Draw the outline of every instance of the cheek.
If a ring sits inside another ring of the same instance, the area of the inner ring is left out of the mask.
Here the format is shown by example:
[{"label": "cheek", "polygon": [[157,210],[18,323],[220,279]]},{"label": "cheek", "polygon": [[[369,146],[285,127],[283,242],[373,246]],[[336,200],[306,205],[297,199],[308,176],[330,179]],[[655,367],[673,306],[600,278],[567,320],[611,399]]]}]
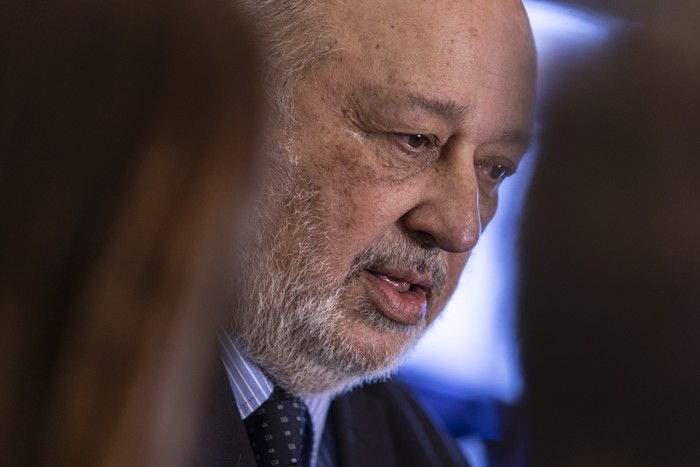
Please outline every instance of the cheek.
[{"label": "cheek", "polygon": [[318,177],[325,179],[331,183],[345,183],[349,182],[366,184],[376,182],[371,159],[359,145],[347,138],[331,138],[332,132],[330,128],[326,129],[327,138],[323,138],[318,145],[312,148],[312,152],[309,156],[312,169],[316,172]]},{"label": "cheek", "polygon": [[493,218],[496,212],[498,204],[498,192],[486,196],[481,194],[479,201],[480,217],[482,229],[482,233]]},{"label": "cheek", "polygon": [[365,243],[383,233],[401,217],[402,201],[411,196],[395,184],[382,178],[374,153],[351,138],[333,142],[325,140],[308,153],[308,169],[320,191],[320,198],[329,217],[330,225],[339,240],[353,244],[359,241]]}]

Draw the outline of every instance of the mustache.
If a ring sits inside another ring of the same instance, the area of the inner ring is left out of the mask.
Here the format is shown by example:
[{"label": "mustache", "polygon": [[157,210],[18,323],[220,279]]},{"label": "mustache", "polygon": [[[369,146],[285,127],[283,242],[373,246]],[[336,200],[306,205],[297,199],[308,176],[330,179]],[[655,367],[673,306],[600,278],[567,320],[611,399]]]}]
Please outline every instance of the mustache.
[{"label": "mustache", "polygon": [[365,269],[372,269],[380,266],[392,269],[416,271],[421,274],[430,274],[432,278],[431,294],[437,293],[445,287],[447,275],[447,268],[445,262],[440,256],[440,249],[436,247],[426,247],[406,236],[393,236],[385,235],[378,241],[367,248],[355,258],[350,269],[350,277],[355,278]]}]

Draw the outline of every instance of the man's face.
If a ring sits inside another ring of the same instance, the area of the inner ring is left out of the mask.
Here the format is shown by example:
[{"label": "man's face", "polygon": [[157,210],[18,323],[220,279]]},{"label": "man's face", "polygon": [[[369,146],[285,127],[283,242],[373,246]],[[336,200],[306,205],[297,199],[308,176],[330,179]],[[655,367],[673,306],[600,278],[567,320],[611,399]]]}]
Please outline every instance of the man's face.
[{"label": "man's face", "polygon": [[254,359],[275,382],[297,393],[342,390],[364,379],[388,372],[440,312],[453,291],[469,254],[494,214],[500,181],[516,169],[529,141],[534,88],[535,60],[529,28],[519,1],[390,0],[356,0],[332,5],[327,19],[338,40],[333,50],[320,64],[304,75],[293,96],[297,118],[291,125],[277,129],[275,139],[280,149],[269,155],[274,166],[264,181],[268,195],[256,226],[260,239],[249,257],[247,282],[237,291],[233,326]]}]

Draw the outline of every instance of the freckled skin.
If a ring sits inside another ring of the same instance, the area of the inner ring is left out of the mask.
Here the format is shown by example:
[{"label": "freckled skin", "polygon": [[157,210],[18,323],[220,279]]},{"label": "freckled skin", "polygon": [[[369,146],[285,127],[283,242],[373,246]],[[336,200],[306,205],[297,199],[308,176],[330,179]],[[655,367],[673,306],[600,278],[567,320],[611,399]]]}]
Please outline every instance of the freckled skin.
[{"label": "freckled skin", "polygon": [[[432,237],[447,268],[447,286],[439,296],[430,297],[425,325],[434,320],[453,291],[464,266],[483,229],[493,217],[497,203],[497,190],[479,165],[496,155],[516,167],[525,149],[525,143],[505,142],[503,134],[512,131],[530,133],[534,95],[535,59],[530,30],[520,1],[484,0],[469,2],[454,0],[355,0],[333,4],[327,20],[340,36],[328,58],[302,78],[294,98],[299,120],[293,129],[300,165],[319,190],[319,201],[328,216],[328,232],[338,277],[345,274],[356,256],[383,235],[411,236],[418,232]],[[433,158],[417,159],[401,154],[392,133],[438,134],[441,143]],[[425,111],[404,111],[402,106],[411,93],[442,101],[449,100],[469,110],[460,118],[452,121]],[[404,348],[403,336],[377,335],[377,330],[362,327],[352,316],[352,310],[344,310],[360,349],[365,342],[381,340],[388,347]],[[361,284],[349,293],[364,294]]]}]

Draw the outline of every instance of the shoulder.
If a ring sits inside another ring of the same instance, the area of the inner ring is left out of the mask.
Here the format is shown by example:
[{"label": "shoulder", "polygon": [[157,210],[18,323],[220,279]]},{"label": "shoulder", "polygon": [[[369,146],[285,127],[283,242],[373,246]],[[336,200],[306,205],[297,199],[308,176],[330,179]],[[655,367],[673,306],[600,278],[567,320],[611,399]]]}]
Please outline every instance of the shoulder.
[{"label": "shoulder", "polygon": [[[455,466],[464,467],[468,465],[455,441],[423,407],[413,394],[409,387],[398,381],[390,380],[385,382],[366,385],[340,397],[335,400],[331,412],[335,422],[337,436],[352,436],[360,443],[364,437],[368,445],[382,443],[381,449],[388,456],[392,456],[396,461],[396,465],[407,466]],[[342,430],[346,433],[337,433]]]}]

